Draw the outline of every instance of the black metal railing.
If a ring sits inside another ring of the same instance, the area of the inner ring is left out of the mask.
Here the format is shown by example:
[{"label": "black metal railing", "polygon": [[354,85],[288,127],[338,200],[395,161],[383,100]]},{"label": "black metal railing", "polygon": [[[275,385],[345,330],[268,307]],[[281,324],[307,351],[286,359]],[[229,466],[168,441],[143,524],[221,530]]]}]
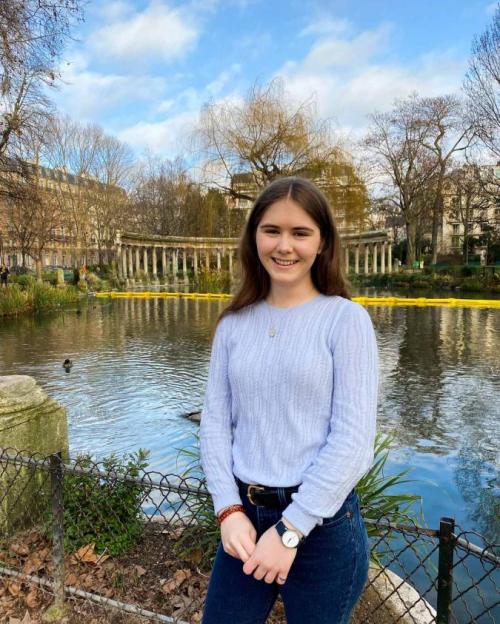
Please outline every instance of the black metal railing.
[{"label": "black metal railing", "polygon": [[[200,622],[212,554],[219,538],[209,496],[202,479],[141,470],[137,464],[94,463],[88,459],[63,460],[59,453],[47,457],[11,449],[0,450],[0,613],[21,619],[26,610],[71,609],[73,622],[85,621],[97,610],[105,615],[114,610],[150,620],[183,624]],[[372,563],[365,592],[354,613],[353,622],[367,624],[406,622],[447,624],[494,623],[498,617],[499,554],[497,545],[487,543],[478,533],[461,531],[451,518],[442,517],[439,528],[431,529],[418,526],[409,519],[403,525],[382,517],[366,521],[371,543]],[[285,622],[282,606],[278,601],[268,621],[274,624]]]}]

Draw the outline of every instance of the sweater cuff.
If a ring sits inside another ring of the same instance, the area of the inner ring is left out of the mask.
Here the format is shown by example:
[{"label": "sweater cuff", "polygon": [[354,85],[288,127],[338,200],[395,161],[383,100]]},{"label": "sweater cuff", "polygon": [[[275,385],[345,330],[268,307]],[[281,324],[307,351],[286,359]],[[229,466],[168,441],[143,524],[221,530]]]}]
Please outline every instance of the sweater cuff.
[{"label": "sweater cuff", "polygon": [[231,505],[242,504],[241,497],[237,494],[229,492],[216,495],[212,495],[215,514],[217,515],[222,508],[227,507]]},{"label": "sweater cuff", "polygon": [[301,532],[304,536],[308,536],[309,534],[315,526],[322,523],[322,518],[310,514],[304,511],[296,502],[293,502],[282,512],[282,516]]}]

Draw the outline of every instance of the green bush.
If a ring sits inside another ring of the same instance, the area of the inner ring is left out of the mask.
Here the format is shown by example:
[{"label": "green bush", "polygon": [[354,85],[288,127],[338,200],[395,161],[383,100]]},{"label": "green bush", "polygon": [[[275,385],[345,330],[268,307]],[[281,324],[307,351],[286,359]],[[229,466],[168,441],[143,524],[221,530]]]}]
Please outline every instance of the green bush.
[{"label": "green bush", "polygon": [[218,271],[212,270],[208,270],[205,268],[200,268],[195,281],[195,286],[199,292],[206,293],[229,293],[231,282],[229,271],[224,270]]},{"label": "green bush", "polygon": [[91,272],[87,272],[85,280],[89,289],[95,291],[99,291],[103,289],[103,280],[96,274]]},{"label": "green bush", "polygon": [[78,456],[76,467],[85,469],[85,473],[65,472],[63,501],[64,505],[64,538],[66,551],[72,552],[84,546],[94,543],[96,552],[117,555],[121,554],[133,546],[142,535],[144,526],[141,507],[146,485],[126,480],[127,477],[137,478],[147,464],[148,451],[141,449],[135,453],[127,454],[120,460],[114,453],[102,461],[102,474],[92,474],[94,465],[89,454]]},{"label": "green bush", "polygon": [[14,283],[9,285],[7,288],[0,288],[0,316],[12,316],[30,310],[30,302],[27,293],[23,291],[19,285]]},{"label": "green bush", "polygon": [[476,277],[468,277],[463,280],[461,285],[462,289],[466,291],[475,292],[479,292],[484,290],[484,284]]},{"label": "green bush", "polygon": [[20,287],[24,289],[28,287],[33,285],[36,281],[36,275],[29,273],[11,276],[11,283],[17,283]]},{"label": "green bush", "polygon": [[54,286],[56,286],[58,282],[57,281],[57,271],[46,271],[42,273],[42,280],[49,283]]}]

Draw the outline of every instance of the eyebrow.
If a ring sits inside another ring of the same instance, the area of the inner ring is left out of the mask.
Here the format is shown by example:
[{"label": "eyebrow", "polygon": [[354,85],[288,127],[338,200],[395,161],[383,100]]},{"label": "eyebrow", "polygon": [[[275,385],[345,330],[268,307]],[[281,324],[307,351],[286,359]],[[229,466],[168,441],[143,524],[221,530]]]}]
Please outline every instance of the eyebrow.
[{"label": "eyebrow", "polygon": [[[294,230],[302,230],[310,232],[314,232],[314,230],[313,229],[306,226],[297,226],[291,229]],[[279,229],[279,226],[271,223],[264,223],[259,225],[259,228],[270,227],[276,228]]]}]

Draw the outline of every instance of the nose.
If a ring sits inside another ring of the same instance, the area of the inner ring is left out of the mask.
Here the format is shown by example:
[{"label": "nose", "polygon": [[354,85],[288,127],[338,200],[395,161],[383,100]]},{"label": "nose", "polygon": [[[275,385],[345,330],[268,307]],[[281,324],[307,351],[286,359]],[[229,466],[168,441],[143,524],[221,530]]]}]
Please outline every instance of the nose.
[{"label": "nose", "polygon": [[277,251],[278,251],[283,254],[288,253],[292,251],[292,246],[290,237],[285,233],[283,233],[280,237],[278,241],[277,247]]}]

